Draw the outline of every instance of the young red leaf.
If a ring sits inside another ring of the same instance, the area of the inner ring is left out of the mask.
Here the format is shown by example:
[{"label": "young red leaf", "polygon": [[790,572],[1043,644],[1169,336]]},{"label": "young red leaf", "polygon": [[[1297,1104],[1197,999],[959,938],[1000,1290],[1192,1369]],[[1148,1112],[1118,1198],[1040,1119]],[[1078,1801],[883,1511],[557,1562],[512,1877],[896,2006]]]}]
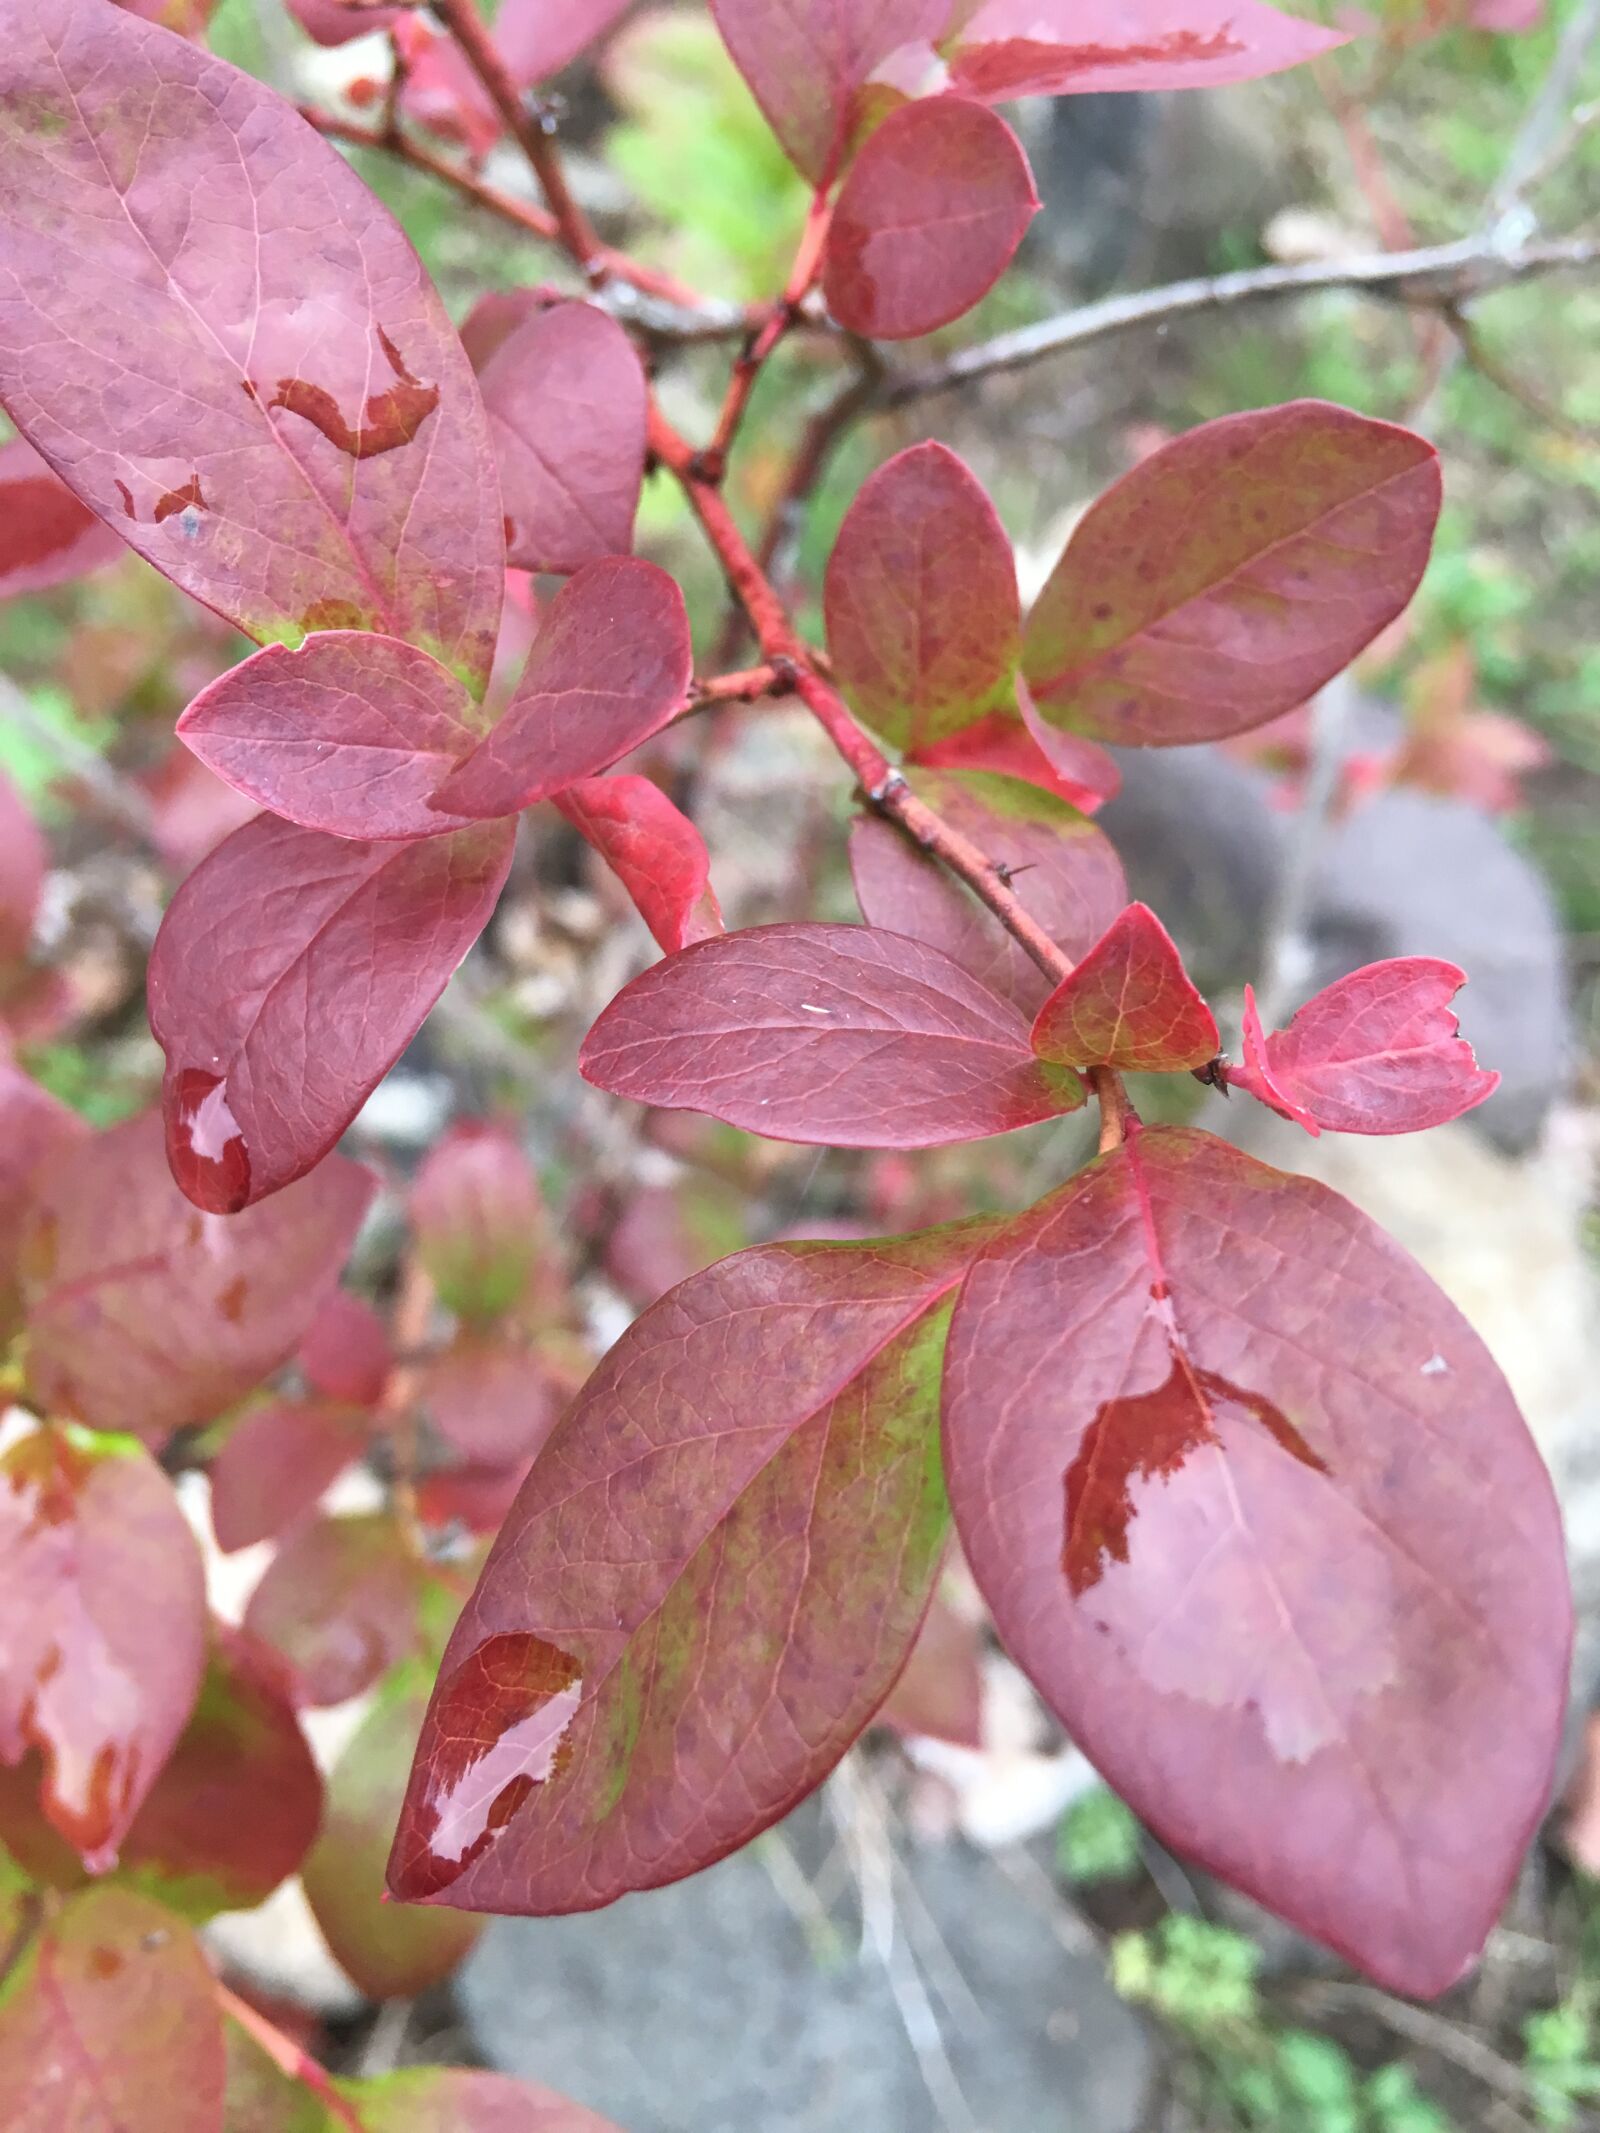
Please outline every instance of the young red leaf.
[{"label": "young red leaf", "polygon": [[1085,1093],[1074,1073],[1035,1060],[1021,1015],[938,949],[902,935],[861,926],[786,924],[747,929],[699,944],[653,966],[623,990],[592,1027],[580,1053],[580,1071],[597,1088],[662,1108],[697,1110],[770,1138],[844,1147],[928,1147],[1005,1132],[1078,1107]]},{"label": "young red leaf", "polygon": [[89,1132],[83,1120],[16,1067],[0,1047],[0,1344],[5,1343],[21,1321],[20,1263],[33,1180],[65,1157]]},{"label": "young red leaf", "polygon": [[422,1611],[435,1585],[395,1521],[385,1513],[322,1518],[300,1528],[280,1548],[249,1600],[243,1626],[280,1656],[288,1668],[296,1698],[302,1705],[332,1705],[359,1694],[402,1658],[416,1652],[423,1642]]},{"label": "young red leaf", "polygon": [[558,1418],[561,1402],[540,1357],[513,1335],[463,1328],[449,1348],[425,1365],[418,1386],[417,1401],[441,1436],[470,1461],[497,1467],[534,1457]]},{"label": "young red leaf", "polygon": [[1556,1504],[1537,1452],[1491,1357],[1445,1297],[1371,1222],[1321,1184],[1277,1173],[1203,1133],[1145,1129],[1041,1204],[974,1266],[951,1326],[944,1406],[946,1470],[961,1541],[1003,1641],[1110,1784],[1161,1838],[1363,1967],[1392,1991],[1427,1996],[1452,1985],[1484,1941],[1547,1802],[1565,1706],[1571,1614]]},{"label": "young red leaf", "polygon": [[200,761],[258,805],[305,828],[346,838],[383,840],[431,837],[463,825],[463,819],[431,807],[432,796],[484,737],[483,715],[463,683],[427,654],[390,636],[338,629],[312,636],[296,648],[272,645],[227,672],[194,698],[178,720],[177,734]]},{"label": "young red leaf", "polygon": [[125,544],[74,496],[25,440],[18,437],[0,446],[0,599],[43,590],[71,581],[123,554]]},{"label": "young red leaf", "polygon": [[709,879],[709,855],[698,829],[650,779],[627,774],[582,780],[555,797],[557,807],[616,873],[660,946],[670,953],[723,932],[721,912]]},{"label": "young red leaf", "polygon": [[159,1905],[128,1890],[112,1887],[86,1891],[59,1909],[20,1956],[0,2006],[0,2120],[10,2133],[217,2133],[222,2124],[225,2061],[221,2019],[210,1969],[192,1932]]},{"label": "young red leaf", "polygon": [[407,240],[340,155],[305,126],[281,96],[199,49],[120,9],[66,0],[36,0],[12,12],[0,109],[0,280],[11,292],[0,327],[0,396],[13,420],[79,498],[169,577],[257,640],[296,642],[309,630],[362,626],[409,638],[481,690],[492,659],[503,581],[503,545],[491,442],[475,379],[446,313]]},{"label": "young red leaf", "polygon": [[483,818],[513,813],[607,767],[658,732],[683,706],[693,670],[687,614],[678,585],[655,564],[624,557],[587,564],[572,577],[548,609],[510,708],[475,750],[444,782],[431,803],[441,812]]},{"label": "young red leaf", "polygon": [[835,1765],[891,1686],[923,1615],[944,1547],[945,1507],[937,1460],[937,1384],[951,1295],[988,1226],[971,1223],[914,1238],[859,1245],[776,1245],[743,1253],[689,1280],[634,1322],[594,1374],[534,1465],[446,1652],[390,1861],[389,1887],[404,1900],[442,1899],[465,1909],[545,1913],[589,1908],[708,1866],[781,1816]]},{"label": "young red leaf", "polygon": [[584,564],[629,552],[644,470],[648,389],[640,360],[623,327],[595,306],[573,302],[538,313],[512,331],[481,371],[481,383],[499,459],[510,563],[527,570],[571,573]]},{"label": "young red leaf", "polygon": [[1033,610],[1025,630],[1023,664],[1036,706],[1051,723],[1106,741],[1160,746],[1213,739],[1258,725],[1304,701],[1344,667],[1406,606],[1426,567],[1441,491],[1437,453],[1421,436],[1322,402],[1300,401],[1206,423],[1152,454],[1102,496],[1081,520]]},{"label": "young red leaf", "polygon": [[362,1298],[343,1288],[325,1297],[298,1349],[296,1359],[311,1392],[322,1399],[368,1408],[376,1406],[384,1394],[393,1361],[388,1332],[378,1312]]},{"label": "young red leaf", "polygon": [[449,2067],[408,2068],[374,2080],[338,2082],[338,2092],[362,2133],[620,2133],[620,2129],[585,2107],[540,2086],[493,2073]]},{"label": "young red leaf", "polygon": [[232,1221],[198,1214],[169,1178],[158,1117],[148,1114],[79,1143],[40,1178],[23,1240],[21,1262],[28,1327],[27,1373],[30,1395],[42,1409],[104,1427],[131,1430],[157,1444],[179,1426],[213,1420],[287,1359],[343,1265],[375,1187],[369,1172],[340,1158],[273,1203]]},{"label": "young red leaf", "polygon": [[196,1206],[233,1213],[295,1181],[322,1159],[408,1043],[493,912],[513,854],[514,823],[494,823],[408,844],[349,842],[262,815],[228,838],[186,880],[167,911],[149,962],[150,1025],[167,1058],[163,1100],[172,1173]]},{"label": "young red leaf", "polygon": [[988,498],[958,456],[932,441],[896,454],[866,482],[847,513],[825,571],[825,607],[829,648],[840,685],[859,715],[894,746],[917,751],[971,725],[992,710],[1014,710],[1014,679],[1019,650],[1019,604],[1010,544]]},{"label": "young red leaf", "polygon": [[1085,814],[1092,814],[1121,790],[1121,772],[1113,758],[1095,742],[1055,729],[1038,718],[1024,684],[1018,679],[1018,698],[1021,720],[1004,711],[995,711],[960,732],[914,750],[910,759],[930,769],[989,771],[1034,783]]},{"label": "young red leaf", "polygon": [[877,1721],[899,1733],[936,1738],[975,1750],[982,1747],[982,1645],[978,1627],[935,1595],[904,1669],[877,1715]]},{"label": "young red leaf", "polygon": [[332,1769],[320,1836],[301,1869],[306,1896],[331,1952],[359,1989],[372,1999],[410,1998],[445,1979],[465,1957],[482,1931],[483,1921],[460,1911],[392,1903],[384,1898],[385,1867],[432,1684],[427,1670],[414,1664],[401,1666],[380,1688],[376,1700]]},{"label": "young red leaf", "polygon": [[1227,1079],[1317,1136],[1323,1129],[1364,1134],[1411,1132],[1446,1123],[1485,1100],[1498,1086],[1500,1075],[1480,1068],[1449,1004],[1467,980],[1461,968],[1436,958],[1410,956],[1366,966],[1336,981],[1298,1009],[1285,1030],[1264,1034],[1252,987],[1247,986],[1243,1028],[1245,1065],[1227,1068]]},{"label": "young red leaf", "polygon": [[1146,906],[1135,902],[1125,910],[1041,1008],[1033,1026],[1032,1043],[1040,1058],[1079,1066],[1108,1065],[1124,1070],[1166,1072],[1202,1067],[1217,1056],[1221,1044],[1214,1017],[1185,970],[1177,948],[1158,919]]},{"label": "young red leaf", "polygon": [[314,1508],[331,1485],[366,1448],[373,1422],[366,1410],[328,1401],[275,1400],[246,1414],[231,1431],[209,1468],[212,1521],[217,1543],[227,1553],[277,1537]]},{"label": "young red leaf", "polygon": [[8,964],[19,963],[28,955],[40,898],[49,865],[48,847],[35,818],[9,779],[0,771],[0,974]]},{"label": "young red leaf", "polygon": [[1118,91],[1165,91],[1236,83],[1283,71],[1344,42],[1344,36],[1250,0],[1041,0],[983,0],[973,11],[957,8],[954,34],[943,47],[952,87],[997,103],[1025,96]]},{"label": "young red leaf", "polygon": [[521,1139],[507,1126],[484,1120],[461,1120],[435,1145],[417,1172],[407,1204],[419,1259],[447,1308],[466,1318],[491,1319],[519,1304],[526,1296],[537,1260],[548,1245],[537,1179]]},{"label": "young red leaf", "polygon": [[[983,773],[913,774],[913,787],[935,810],[1011,870],[1013,892],[1033,919],[1074,959],[1085,954],[1128,901],[1121,864],[1105,835],[1053,796],[1015,779]],[[928,941],[1031,1019],[1052,988],[1050,979],[967,889],[887,822],[864,816],[851,826],[850,859],[856,894],[868,924]]]},{"label": "young red leaf", "polygon": [[169,1482],[143,1450],[123,1440],[97,1442],[52,1426],[25,1437],[0,1462],[0,1616],[7,1628],[0,1660],[0,1760],[12,1764],[34,1747],[47,1759],[43,1813],[97,1873],[115,1865],[120,1844],[185,1725],[199,1689],[205,1650],[205,1584],[199,1551]]}]

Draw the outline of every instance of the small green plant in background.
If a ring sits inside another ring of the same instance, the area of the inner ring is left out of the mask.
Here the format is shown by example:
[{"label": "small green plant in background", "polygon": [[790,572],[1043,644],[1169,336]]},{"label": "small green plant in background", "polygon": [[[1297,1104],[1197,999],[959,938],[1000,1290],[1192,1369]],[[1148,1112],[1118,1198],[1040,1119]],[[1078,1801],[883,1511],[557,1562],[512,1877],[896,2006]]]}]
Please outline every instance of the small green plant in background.
[{"label": "small green plant in background", "polygon": [[1579,2123],[1582,2103],[1600,2099],[1600,2059],[1596,2055],[1593,2031],[1594,1987],[1586,1981],[1556,2006],[1530,2016],[1523,2025],[1525,2067],[1535,2111],[1542,2124],[1561,2130]]},{"label": "small green plant in background", "polygon": [[1107,1787],[1100,1784],[1073,1801],[1057,1830],[1056,1863],[1063,1880],[1075,1886],[1130,1879],[1141,1868],[1140,1825],[1131,1810]]}]

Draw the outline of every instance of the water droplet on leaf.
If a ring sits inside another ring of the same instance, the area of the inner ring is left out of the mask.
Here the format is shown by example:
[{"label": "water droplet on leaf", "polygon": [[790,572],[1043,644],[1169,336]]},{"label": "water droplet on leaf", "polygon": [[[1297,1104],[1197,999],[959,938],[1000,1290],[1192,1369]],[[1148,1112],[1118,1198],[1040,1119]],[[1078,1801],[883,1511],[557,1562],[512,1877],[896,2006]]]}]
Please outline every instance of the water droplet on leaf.
[{"label": "water droplet on leaf", "polygon": [[207,1212],[225,1214],[239,1212],[250,1199],[251,1165],[243,1135],[227,1101],[226,1085],[222,1078],[198,1068],[186,1068],[169,1083],[166,1095],[168,1157],[175,1179],[188,1198]]}]

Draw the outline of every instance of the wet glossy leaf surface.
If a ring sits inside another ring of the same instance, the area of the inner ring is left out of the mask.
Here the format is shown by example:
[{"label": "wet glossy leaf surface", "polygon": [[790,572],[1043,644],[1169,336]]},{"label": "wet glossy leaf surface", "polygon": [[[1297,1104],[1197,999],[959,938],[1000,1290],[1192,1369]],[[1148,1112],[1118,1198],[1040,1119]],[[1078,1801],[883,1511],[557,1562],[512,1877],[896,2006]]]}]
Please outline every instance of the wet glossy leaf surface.
[{"label": "wet glossy leaf surface", "polygon": [[1029,617],[1024,638],[1024,668],[1038,709],[1047,720],[1102,741],[1164,745],[1216,738],[1252,727],[1308,699],[1406,606],[1426,566],[1441,493],[1437,453],[1419,435],[1324,403],[1303,401],[1206,423],[1152,454],[1097,501],[1080,522]]},{"label": "wet glossy leaf surface", "polygon": [[0,1759],[14,1764],[33,1746],[48,1758],[45,1815],[98,1872],[108,1867],[191,1713],[205,1661],[205,1599],[202,1560],[169,1481],[138,1446],[49,1429],[25,1437],[0,1460],[0,1616],[7,1628],[0,1664]]},{"label": "wet glossy leaf surface", "polygon": [[0,2120],[10,2133],[217,2133],[222,2121],[225,2064],[222,2026],[205,1957],[190,1931],[159,1906],[129,1891],[108,1887],[75,1897],[41,1933],[0,1996]]},{"label": "wet glossy leaf surface", "polygon": [[697,1110],[770,1138],[853,1147],[925,1147],[1001,1133],[1074,1108],[1084,1099],[1074,1074],[1024,1056],[1026,1026],[1014,1006],[988,991],[940,950],[902,935],[864,927],[792,924],[747,929],[699,944],[656,965],[627,986],[593,1026],[580,1054],[580,1070],[595,1087],[663,1108]]},{"label": "wet glossy leaf surface", "polygon": [[1032,1042],[1040,1057],[1081,1066],[1104,1064],[1130,1071],[1171,1072],[1203,1066],[1217,1056],[1221,1043],[1213,1015],[1188,976],[1176,947],[1152,911],[1142,904],[1131,904],[1048,998],[1033,1026]]},{"label": "wet glossy leaf surface", "polygon": [[513,824],[491,824],[409,844],[346,842],[262,815],[228,838],[185,882],[170,906],[151,954],[148,984],[151,1026],[167,1057],[163,1102],[172,1172],[191,1201],[211,1211],[233,1213],[297,1180],[325,1155],[418,1028],[492,913],[511,860]]},{"label": "wet glossy leaf surface", "polygon": [[114,560],[124,552],[124,542],[82,504],[21,437],[0,445],[0,600],[66,583]]},{"label": "wet glossy leaf surface", "polygon": [[314,1509],[327,1489],[366,1448],[372,1420],[365,1410],[334,1402],[283,1398],[251,1410],[233,1428],[209,1467],[212,1521],[218,1545],[229,1553],[277,1536]]},{"label": "wet glossy leaf surface", "polygon": [[1106,1778],[1158,1835],[1401,1992],[1431,1995],[1450,1985],[1479,1950],[1546,1803],[1565,1701],[1571,1613],[1556,1508],[1543,1467],[1503,1380],[1477,1337],[1418,1267],[1358,1212],[1321,1185],[1275,1172],[1202,1133],[1148,1129],[1043,1202],[974,1268],[952,1324],[945,1392],[946,1469],[961,1540],[1002,1639]]},{"label": "wet glossy leaf surface", "polygon": [[699,830],[653,782],[641,776],[620,775],[580,781],[555,798],[562,813],[614,870],[660,946],[670,953],[723,931],[720,909],[710,883],[709,855]]},{"label": "wet glossy leaf surface", "polygon": [[990,500],[959,458],[939,443],[926,443],[896,455],[865,483],[847,513],[826,569],[825,598],[828,643],[839,685],[859,715],[894,746],[921,749],[971,725],[993,710],[1015,711],[1014,676],[1019,650],[1019,604],[1011,548]]},{"label": "wet glossy leaf surface", "polygon": [[336,1279],[374,1191],[371,1173],[339,1157],[270,1205],[231,1220],[202,1214],[181,1195],[168,1174],[160,1119],[148,1114],[76,1145],[40,1182],[23,1243],[29,1393],[43,1408],[100,1426],[134,1430],[155,1443],[186,1422],[210,1422],[288,1357]]},{"label": "wet glossy leaf surface", "polygon": [[445,312],[405,238],[336,151],[312,133],[274,91],[121,9],[37,0],[16,13],[0,107],[0,273],[13,293],[0,326],[0,395],[15,423],[81,499],[177,583],[261,641],[296,641],[308,630],[364,626],[411,638],[479,686],[488,674],[502,592],[503,547],[490,436],[474,378]]},{"label": "wet glossy leaf surface", "polygon": [[402,1658],[418,1650],[423,1640],[423,1613],[432,1582],[393,1519],[383,1513],[321,1518],[301,1527],[281,1547],[250,1598],[243,1625],[285,1661],[297,1701],[311,1706],[332,1705],[360,1693]]},{"label": "wet glossy leaf surface", "polygon": [[778,1818],[842,1756],[894,1679],[926,1606],[943,1544],[946,1518],[935,1443],[939,1370],[951,1292],[984,1230],[973,1224],[878,1245],[778,1245],[740,1254],[672,1291],[631,1326],[585,1387],[534,1466],[447,1651],[390,1863],[394,1892],[479,1909],[546,1912],[588,1908],[707,1866]]},{"label": "wet glossy leaf surface", "polygon": [[540,1252],[549,1246],[537,1178],[521,1139],[509,1125],[483,1120],[460,1120],[442,1136],[420,1166],[407,1201],[419,1259],[447,1308],[466,1318],[491,1318],[519,1304],[526,1296]]},{"label": "wet glossy leaf surface", "polygon": [[599,559],[629,552],[645,462],[647,386],[639,358],[622,326],[593,306],[574,302],[546,310],[513,330],[481,371],[481,383],[499,459],[510,563],[523,569],[568,573]]},{"label": "wet glossy leaf surface", "polygon": [[1366,966],[1333,983],[1297,1010],[1285,1030],[1264,1033],[1252,988],[1247,987],[1243,1027],[1245,1064],[1228,1068],[1228,1080],[1317,1135],[1323,1130],[1375,1134],[1417,1131],[1450,1121],[1485,1100],[1499,1084],[1499,1074],[1480,1069],[1449,1005],[1467,979],[1461,968],[1434,957],[1397,958]]},{"label": "wet glossy leaf surface", "polygon": [[873,133],[852,165],[836,205],[825,259],[824,290],[833,317],[849,331],[885,339],[904,339],[927,333],[961,316],[983,297],[1006,269],[1038,205],[1027,160],[1010,127],[981,105],[942,98],[901,106]]},{"label": "wet glossy leaf surface", "polygon": [[1044,0],[984,0],[974,11],[957,10],[957,27],[946,49],[954,88],[996,102],[1023,96],[1116,91],[1163,91],[1246,81],[1294,66],[1343,41],[1342,35],[1250,0]]}]

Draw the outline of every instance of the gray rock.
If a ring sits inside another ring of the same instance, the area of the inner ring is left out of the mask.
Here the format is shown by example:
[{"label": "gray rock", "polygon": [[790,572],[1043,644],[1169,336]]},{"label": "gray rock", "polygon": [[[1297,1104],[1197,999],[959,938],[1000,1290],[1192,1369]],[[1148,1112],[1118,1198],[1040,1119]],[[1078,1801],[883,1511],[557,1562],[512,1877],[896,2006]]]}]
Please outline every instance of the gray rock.
[{"label": "gray rock", "polygon": [[573,2095],[632,2133],[926,2133],[946,2126],[970,2133],[1129,2133],[1142,2116],[1151,2074],[1151,2049],[1135,2016],[1110,1990],[1097,1955],[1065,1946],[1057,1928],[1068,1919],[1046,1877],[1033,1868],[1016,1883],[996,1861],[954,1842],[901,1856],[914,1896],[898,1905],[898,1963],[920,1955],[937,2038],[913,2048],[901,2007],[920,2032],[915,1989],[899,2003],[884,1963],[862,1947],[861,1913],[814,1801],[753,1847],[690,1880],[581,1917],[494,1922],[459,1978],[461,2007],[490,2063]]}]

